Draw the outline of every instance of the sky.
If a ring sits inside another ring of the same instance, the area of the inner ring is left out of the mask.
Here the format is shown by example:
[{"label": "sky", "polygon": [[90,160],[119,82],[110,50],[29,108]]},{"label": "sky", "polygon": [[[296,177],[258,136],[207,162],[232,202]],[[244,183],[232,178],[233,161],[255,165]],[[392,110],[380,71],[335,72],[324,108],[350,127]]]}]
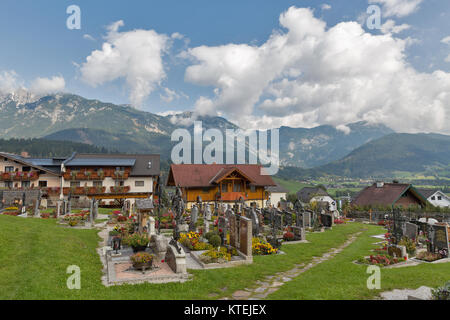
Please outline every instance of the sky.
[{"label": "sky", "polygon": [[[138,109],[161,114],[171,114],[189,110],[196,115],[221,115],[244,128],[305,127],[330,124],[345,132],[350,130],[346,124],[362,120],[386,125],[399,132],[434,132],[450,134],[450,1],[436,0],[339,0],[317,1],[258,0],[124,1],[2,0],[0,7],[0,93],[10,93],[22,88],[37,94],[66,92],[117,104],[128,104]],[[72,4],[80,9],[79,29],[69,29],[66,22],[73,17]],[[378,25],[376,18],[377,8],[380,13]]]}]

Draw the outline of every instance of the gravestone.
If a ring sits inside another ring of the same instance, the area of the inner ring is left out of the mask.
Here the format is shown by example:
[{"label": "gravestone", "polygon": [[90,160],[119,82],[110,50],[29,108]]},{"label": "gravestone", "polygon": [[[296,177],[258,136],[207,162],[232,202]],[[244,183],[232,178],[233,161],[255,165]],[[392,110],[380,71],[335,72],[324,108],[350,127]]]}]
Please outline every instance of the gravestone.
[{"label": "gravestone", "polygon": [[283,222],[284,226],[290,226],[294,224],[293,221],[292,213],[288,211],[283,211]]},{"label": "gravestone", "polygon": [[252,256],[252,222],[251,220],[247,218],[242,216],[239,221],[240,225],[239,240],[240,246],[240,250],[244,255],[248,256]]},{"label": "gravestone", "polygon": [[259,235],[260,231],[259,227],[260,225],[258,216],[254,208],[252,207],[250,210],[250,217],[252,221],[252,235],[255,237]]},{"label": "gravestone", "polygon": [[94,203],[94,220],[97,219],[98,215],[99,200],[95,200]]},{"label": "gravestone", "polygon": [[408,222],[406,222],[405,225],[405,236],[409,238],[410,239],[416,239],[418,234],[418,227],[416,224]]},{"label": "gravestone", "polygon": [[434,249],[435,250],[439,252],[441,250],[446,250],[448,257],[449,249],[449,245],[448,230],[446,225],[438,225],[434,224],[436,225],[431,226],[434,230],[434,239],[433,243]]},{"label": "gravestone", "polygon": [[301,228],[305,228],[305,220],[304,218],[305,212],[296,212],[296,224],[295,224],[296,226]]},{"label": "gravestone", "polygon": [[308,228],[312,227],[311,226],[311,222],[312,218],[311,216],[311,212],[307,211],[306,210],[303,214],[304,222],[304,226]]},{"label": "gravestone", "polygon": [[147,223],[148,224],[147,228],[149,237],[151,238],[154,235],[156,235],[155,225],[155,221],[154,217],[150,216]]},{"label": "gravestone", "polygon": [[236,215],[232,214],[229,219],[230,229],[229,234],[230,232],[230,244],[232,247],[239,248],[238,245],[239,245],[238,236],[239,236],[237,232],[238,232],[238,228],[237,226],[238,222],[237,217]]},{"label": "gravestone", "polygon": [[92,226],[93,225],[94,219],[94,203],[95,201],[96,200],[92,199],[90,201],[89,219]]},{"label": "gravestone", "polygon": [[221,243],[222,247],[225,243],[226,241],[227,230],[228,220],[226,217],[221,216],[218,220],[218,224],[219,234],[221,238]]},{"label": "gravestone", "polygon": [[196,231],[196,224],[198,217],[199,210],[198,209],[197,205],[193,205],[192,209],[191,210],[190,222],[189,227],[189,231]]},{"label": "gravestone", "polygon": [[333,217],[331,215],[327,214],[321,214],[321,221],[323,226],[329,228],[331,228],[333,224]]},{"label": "gravestone", "polygon": [[174,245],[169,244],[167,248],[167,251],[165,257],[165,261],[169,266],[172,270],[174,272],[178,274],[179,273],[187,273],[186,260],[186,256],[184,250],[181,248],[180,252]]},{"label": "gravestone", "polygon": [[298,241],[299,240],[306,240],[305,233],[305,229],[301,227],[293,226],[292,225],[291,229],[293,232],[294,236],[294,240]]}]

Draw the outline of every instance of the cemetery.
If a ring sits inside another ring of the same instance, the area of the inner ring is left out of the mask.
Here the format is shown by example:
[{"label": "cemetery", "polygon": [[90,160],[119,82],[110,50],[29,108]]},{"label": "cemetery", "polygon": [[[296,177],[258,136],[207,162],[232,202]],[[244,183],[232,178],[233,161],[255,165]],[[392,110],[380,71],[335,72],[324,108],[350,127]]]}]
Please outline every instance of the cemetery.
[{"label": "cemetery", "polygon": [[[109,209],[100,208],[100,200],[92,198],[87,208],[73,208],[70,201],[63,200],[53,212],[41,209],[37,201],[27,206],[6,207],[3,211],[4,217],[17,212],[20,217],[45,219],[17,219],[26,223],[46,223],[45,228],[52,228],[53,223],[58,229],[84,233],[77,235],[90,238],[91,262],[98,267],[97,260],[101,263],[101,274],[91,271],[91,281],[103,295],[113,297],[113,293],[105,290],[111,286],[132,285],[136,293],[135,298],[144,293],[143,285],[150,285],[145,290],[163,292],[161,297],[171,298],[234,299],[291,297],[307,298],[309,284],[305,285],[304,281],[315,274],[320,275],[322,265],[336,264],[338,278],[347,276],[343,271],[353,268],[364,276],[364,266],[377,265],[385,269],[401,267],[407,276],[414,269],[428,277],[427,284],[442,285],[448,274],[448,226],[433,219],[412,219],[399,210],[384,213],[382,221],[357,222],[343,217],[335,217],[323,207],[305,207],[299,202],[281,201],[277,207],[269,205],[260,209],[257,203],[248,204],[241,199],[226,204],[219,201],[205,202],[199,196],[188,210],[179,187],[164,202],[160,186],[156,199],[139,199],[132,203],[124,201],[121,208]],[[352,250],[352,241],[365,241],[365,249],[345,258],[338,252]],[[163,288],[170,283],[182,286],[177,293]],[[409,287],[398,279],[392,283],[400,287]],[[206,285],[211,276],[215,279],[213,287]],[[75,257],[79,252],[68,243]],[[195,292],[184,287],[184,283],[195,288]],[[189,296],[183,295],[183,291],[188,292]],[[346,286],[343,281],[339,286]]]}]

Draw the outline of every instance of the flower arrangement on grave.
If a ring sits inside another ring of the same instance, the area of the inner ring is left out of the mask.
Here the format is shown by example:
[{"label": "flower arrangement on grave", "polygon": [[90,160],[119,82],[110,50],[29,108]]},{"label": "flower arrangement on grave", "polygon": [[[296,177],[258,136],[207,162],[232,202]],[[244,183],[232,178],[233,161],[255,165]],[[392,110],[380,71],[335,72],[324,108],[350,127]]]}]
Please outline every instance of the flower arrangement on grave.
[{"label": "flower arrangement on grave", "polygon": [[235,248],[233,253],[233,249],[229,249],[225,247],[221,247],[217,248],[212,248],[205,252],[200,256],[200,260],[205,263],[223,263],[231,260],[232,255],[237,255],[237,250],[236,252]]},{"label": "flower arrangement on grave", "polygon": [[201,237],[199,233],[191,231],[192,232],[185,233],[181,233],[180,236],[179,242],[184,246],[190,250],[195,250],[193,251],[202,250],[206,250],[211,248],[211,245],[208,244],[202,241],[200,241],[200,237]]},{"label": "flower arrangement on grave", "polygon": [[124,222],[128,220],[128,219],[127,217],[122,215],[118,215],[117,217],[117,221],[120,222]]},{"label": "flower arrangement on grave", "polygon": [[149,242],[148,236],[144,234],[136,233],[128,235],[123,239],[123,243],[132,247],[133,251],[134,252],[145,251]]},{"label": "flower arrangement on grave", "polygon": [[416,252],[416,242],[412,239],[406,238],[408,237],[404,237],[399,241],[398,245],[401,245],[406,247],[406,250],[409,256],[414,256]]},{"label": "flower arrangement on grave", "polygon": [[450,300],[450,281],[444,285],[444,286],[433,289],[432,290],[432,294],[433,300]]},{"label": "flower arrangement on grave", "polygon": [[5,215],[16,216],[20,215],[20,212],[18,211],[6,211],[2,213]]},{"label": "flower arrangement on grave", "polygon": [[8,207],[4,209],[8,211],[13,211],[18,210],[18,207]]},{"label": "flower arrangement on grave", "polygon": [[287,232],[283,234],[283,240],[286,241],[293,241],[295,238],[294,234],[292,232],[288,231]]},{"label": "flower arrangement on grave", "polygon": [[50,217],[50,213],[42,213],[40,214],[41,218],[46,219],[48,219]]},{"label": "flower arrangement on grave", "polygon": [[68,225],[72,227],[73,227],[79,224],[79,220],[78,220],[72,219],[74,220],[69,220]]},{"label": "flower arrangement on grave", "polygon": [[406,256],[403,260],[402,258],[393,257],[388,255],[382,254],[378,254],[376,255],[371,255],[368,257],[363,257],[357,260],[360,263],[373,265],[382,266],[386,266],[396,264],[407,260]]},{"label": "flower arrangement on grave", "polygon": [[386,221],[384,220],[380,220],[382,221],[378,221],[377,225],[381,226],[385,226],[386,225]]},{"label": "flower arrangement on grave", "polygon": [[434,253],[426,251],[421,251],[423,252],[419,252],[416,256],[416,259],[423,260],[423,261],[432,262],[438,260],[442,258],[441,254],[437,253]]},{"label": "flower arrangement on grave", "polygon": [[276,254],[278,251],[278,249],[273,247],[271,244],[259,238],[255,237],[252,240],[252,251],[253,255],[265,255]]},{"label": "flower arrangement on grave", "polygon": [[129,257],[132,263],[132,264],[135,269],[144,270],[151,267],[154,260],[154,255],[150,254],[146,252],[138,252]]},{"label": "flower arrangement on grave", "polygon": [[340,219],[335,219],[334,222],[334,224],[345,224],[346,222],[344,220]]}]

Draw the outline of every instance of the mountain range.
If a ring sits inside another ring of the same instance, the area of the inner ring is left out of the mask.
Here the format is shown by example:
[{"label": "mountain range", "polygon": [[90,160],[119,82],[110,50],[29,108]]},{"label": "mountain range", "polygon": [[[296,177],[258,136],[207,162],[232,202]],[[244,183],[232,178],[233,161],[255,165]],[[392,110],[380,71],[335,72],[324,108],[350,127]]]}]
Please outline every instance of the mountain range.
[{"label": "mountain range", "polygon": [[[79,142],[116,151],[128,153],[160,153],[163,160],[169,160],[172,148],[177,142],[172,142],[170,138],[173,131],[180,127],[193,131],[193,112],[185,112],[181,114],[165,116],[139,110],[127,105],[118,105],[85,98],[71,94],[55,94],[36,97],[23,92],[20,94],[0,96],[0,138],[40,138],[51,140]],[[280,165],[284,167],[299,167],[312,170],[306,172],[342,175],[366,175],[396,171],[423,170],[425,166],[442,168],[449,164],[445,152],[433,153],[430,147],[437,147],[441,143],[447,143],[449,137],[438,135],[409,135],[397,134],[391,129],[381,124],[371,124],[364,122],[346,124],[345,130],[339,130],[329,124],[311,128],[299,128],[283,127],[279,128],[280,144]],[[203,116],[194,118],[202,121],[203,129],[216,128],[223,132],[227,129],[239,129],[236,125],[222,117]],[[398,156],[392,156],[389,162],[377,155],[391,152]],[[387,165],[388,169],[380,169]]]}]

